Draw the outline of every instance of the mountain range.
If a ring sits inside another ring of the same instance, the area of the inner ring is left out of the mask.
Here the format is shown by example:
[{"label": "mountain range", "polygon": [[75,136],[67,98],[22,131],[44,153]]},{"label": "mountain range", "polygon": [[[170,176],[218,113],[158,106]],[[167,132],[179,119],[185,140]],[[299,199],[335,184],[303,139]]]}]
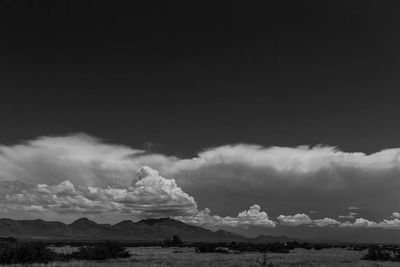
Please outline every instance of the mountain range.
[{"label": "mountain range", "polygon": [[23,240],[74,240],[72,241],[103,240],[136,241],[159,241],[177,234],[183,241],[198,242],[217,242],[240,241],[249,241],[262,243],[271,242],[286,242],[294,240],[283,236],[269,236],[261,235],[255,238],[250,238],[230,232],[222,230],[213,231],[197,226],[186,224],[180,221],[169,218],[147,219],[136,222],[129,220],[125,220],[113,225],[109,224],[100,224],[85,218],[80,218],[70,224],[54,221],[45,221],[40,219],[34,220],[14,220],[5,218],[0,220],[0,237],[12,237]]}]

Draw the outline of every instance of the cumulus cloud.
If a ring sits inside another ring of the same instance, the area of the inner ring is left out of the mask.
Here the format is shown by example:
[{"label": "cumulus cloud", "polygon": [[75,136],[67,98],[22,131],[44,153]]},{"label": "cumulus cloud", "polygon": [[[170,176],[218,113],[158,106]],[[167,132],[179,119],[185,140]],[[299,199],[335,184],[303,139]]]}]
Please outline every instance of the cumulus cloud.
[{"label": "cumulus cloud", "polygon": [[162,155],[157,155],[149,154],[145,151],[120,145],[108,144],[99,139],[83,134],[76,134],[59,137],[41,137],[35,140],[12,146],[0,146],[0,181],[13,181],[18,180],[26,182],[50,184],[55,184],[69,179],[72,183],[94,186],[123,185],[128,185],[136,173],[137,169],[149,162],[154,166],[162,165],[168,167],[168,161],[173,161],[173,159]]},{"label": "cumulus cloud", "polygon": [[313,221],[309,216],[303,213],[299,214],[291,215],[284,216],[286,215],[281,215],[277,217],[281,225],[288,226],[296,226],[306,224],[311,224]]},{"label": "cumulus cloud", "polygon": [[315,219],[309,218],[311,217],[306,214],[302,213],[301,214],[289,215],[281,215],[276,218],[279,220],[280,225],[287,226],[291,226],[308,225],[312,227],[316,226],[317,227],[321,227],[336,226],[341,224],[342,223],[334,219],[326,217],[321,219]]},{"label": "cumulus cloud", "polygon": [[358,218],[353,222],[351,222],[347,221],[339,225],[339,227],[348,228],[378,228],[395,230],[399,230],[400,228],[400,220],[396,218],[391,220],[389,220],[385,219],[380,222],[376,222],[372,221],[362,218]]},{"label": "cumulus cloud", "polygon": [[337,216],[340,218],[349,219],[353,219],[359,214],[355,212],[350,212],[346,215],[341,215]]},{"label": "cumulus cloud", "polygon": [[[371,154],[343,152],[333,147],[310,147],[304,146],[292,148],[278,147],[265,148],[260,146],[239,144],[208,149],[200,153],[192,159],[183,159],[176,161],[171,170],[178,183],[202,205],[209,207],[217,213],[225,211],[234,212],[233,207],[240,205],[243,201],[247,203],[259,203],[262,207],[274,202],[274,210],[279,214],[292,214],[298,210],[324,210],[328,213],[323,215],[334,218],[341,214],[342,206],[349,207],[349,211],[356,210],[361,205],[372,208],[374,218],[378,218],[397,208],[396,203],[400,203],[400,196],[397,192],[400,188],[400,172],[399,149],[390,149]],[[236,199],[237,194],[242,197]]]},{"label": "cumulus cloud", "polygon": [[216,215],[211,215],[211,211],[208,209],[203,210],[192,216],[182,217],[184,216],[176,217],[176,218],[185,222],[193,224],[213,227],[220,226],[238,227],[243,226],[243,227],[252,226],[258,226],[262,227],[271,228],[275,227],[276,225],[274,221],[270,220],[268,215],[265,211],[261,211],[261,207],[259,205],[255,204],[248,209],[238,213],[237,217],[231,217],[229,216],[223,217]]},{"label": "cumulus cloud", "polygon": [[[350,213],[358,207],[366,207],[365,212],[375,221],[398,209],[400,182],[400,149],[387,149],[372,154],[345,152],[331,146],[267,147],[243,144],[228,145],[205,149],[192,158],[181,158],[152,153],[145,150],[105,142],[100,139],[83,134],[75,134],[64,136],[42,137],[15,145],[0,145],[0,196],[7,197],[0,202],[9,208],[13,205],[21,211],[64,212],[75,210],[82,212],[98,212],[102,211],[127,212],[144,209],[143,214],[172,211],[168,214],[186,214],[194,220],[194,213],[205,221],[207,217],[211,222],[222,221],[226,224],[243,225],[247,222],[271,226],[275,224],[268,216],[276,217],[280,214],[293,214],[299,211],[316,210],[328,218],[336,218],[342,214],[343,207],[348,207]],[[215,214],[236,214],[243,203],[250,206],[253,202],[267,209],[269,214],[263,216],[263,211],[253,208],[249,209],[254,215],[246,214],[229,217],[216,217],[207,208],[211,209]],[[145,179],[142,174],[136,172],[143,165],[159,171],[161,177],[171,177],[175,179]],[[307,214],[298,214],[304,219],[281,215],[282,224],[313,224]],[[387,220],[385,224],[396,224],[395,220]],[[166,193],[157,195],[161,187]],[[257,215],[265,219],[253,220]],[[398,219],[397,215],[393,214],[393,219]],[[162,207],[157,211],[156,205]]]},{"label": "cumulus cloud", "polygon": [[157,171],[145,166],[138,170],[138,179],[134,181],[132,185],[126,188],[108,186],[103,188],[89,186],[75,185],[69,180],[64,181],[56,185],[38,184],[33,188],[28,190],[24,190],[19,193],[7,194],[3,200],[4,208],[29,211],[48,211],[62,214],[69,213],[73,214],[78,213],[88,214],[109,213],[127,213],[134,214],[141,217],[156,216],[165,216],[190,215],[197,212],[197,204],[193,198],[184,192],[177,185],[174,179],[167,179],[159,175]]},{"label": "cumulus cloud", "polygon": [[400,213],[398,212],[393,212],[392,215],[392,217],[400,219]]},{"label": "cumulus cloud", "polygon": [[313,220],[313,223],[315,226],[322,227],[332,226],[339,225],[342,223],[334,219],[325,217],[326,218]]}]

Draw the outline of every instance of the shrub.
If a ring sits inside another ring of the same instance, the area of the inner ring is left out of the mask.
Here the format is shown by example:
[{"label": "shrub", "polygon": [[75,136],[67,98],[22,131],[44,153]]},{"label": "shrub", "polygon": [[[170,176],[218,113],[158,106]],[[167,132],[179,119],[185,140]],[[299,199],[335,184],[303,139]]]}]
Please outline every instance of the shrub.
[{"label": "shrub", "polygon": [[18,240],[12,237],[0,237],[0,242],[14,243],[18,242],[16,241]]},{"label": "shrub", "polygon": [[5,242],[7,243],[1,243],[0,248],[0,263],[3,264],[28,263],[26,264],[37,263],[47,263],[56,259],[58,254],[47,248],[47,246],[43,243],[40,242],[30,243]]},{"label": "shrub", "polygon": [[125,258],[130,257],[130,253],[119,243],[110,241],[106,241],[106,242],[93,245],[94,246],[79,247],[81,248],[77,251],[63,257],[67,259],[90,260],[102,260],[118,258]]},{"label": "shrub", "polygon": [[388,249],[377,247],[371,247],[370,249],[369,247],[367,254],[362,257],[362,260],[385,261],[400,261],[400,251],[397,249]]},{"label": "shrub", "polygon": [[259,244],[242,242],[238,243],[233,243],[228,244],[220,243],[201,243],[196,245],[196,251],[202,253],[227,253],[232,251],[239,252],[259,252],[263,253],[267,252],[280,253],[289,253],[291,249],[294,249],[294,246],[290,246],[286,244],[279,243]]},{"label": "shrub", "polygon": [[203,253],[212,253],[216,252],[216,247],[212,245],[208,244],[201,244],[196,247],[196,252]]},{"label": "shrub", "polygon": [[162,246],[165,247],[178,247],[183,246],[183,242],[178,235],[175,235],[171,238],[173,239],[167,238],[165,238],[161,243]]},{"label": "shrub", "polygon": [[70,254],[57,253],[48,248],[47,249],[47,244],[40,242],[18,243],[20,242],[0,242],[0,264],[14,264],[21,263],[25,264],[40,263],[47,263],[51,261],[68,261],[73,259],[82,260],[103,260],[115,258],[125,258],[130,257],[130,253],[123,246],[116,242],[107,241],[102,243],[96,244],[90,246],[82,247],[77,251]]}]

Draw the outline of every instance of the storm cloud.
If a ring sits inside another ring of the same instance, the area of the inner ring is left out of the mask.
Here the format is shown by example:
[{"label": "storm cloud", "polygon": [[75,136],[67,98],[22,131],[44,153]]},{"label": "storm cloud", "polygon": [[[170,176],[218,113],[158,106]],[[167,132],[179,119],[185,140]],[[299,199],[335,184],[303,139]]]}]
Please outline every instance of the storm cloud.
[{"label": "storm cloud", "polygon": [[24,189],[17,193],[9,193],[2,199],[3,205],[3,209],[43,212],[50,212],[60,214],[107,214],[110,216],[116,213],[120,213],[131,214],[138,218],[158,216],[168,216],[189,215],[197,213],[197,205],[194,199],[184,192],[176,185],[175,180],[161,177],[158,172],[148,167],[144,166],[138,170],[138,179],[133,182],[131,186],[125,188],[108,186],[103,188],[89,186],[75,185],[68,180],[62,182],[56,185],[38,184],[34,187],[30,189]]},{"label": "storm cloud", "polygon": [[[381,226],[386,229],[398,228],[398,214],[400,199],[398,192],[400,188],[400,149],[387,149],[371,154],[343,152],[332,146],[267,147],[245,144],[228,145],[205,149],[192,158],[182,158],[154,153],[118,144],[112,144],[85,134],[73,134],[65,136],[48,136],[14,145],[0,145],[0,179],[1,207],[3,211],[18,209],[23,212],[84,213],[93,214],[106,212],[129,214],[135,218],[150,216],[175,216],[192,223],[215,226],[224,225],[239,227],[256,226],[271,228],[281,225],[340,226],[340,228],[371,227]],[[318,211],[318,218],[312,218],[302,211]],[[352,221],[339,221],[331,218],[347,219]]]}]

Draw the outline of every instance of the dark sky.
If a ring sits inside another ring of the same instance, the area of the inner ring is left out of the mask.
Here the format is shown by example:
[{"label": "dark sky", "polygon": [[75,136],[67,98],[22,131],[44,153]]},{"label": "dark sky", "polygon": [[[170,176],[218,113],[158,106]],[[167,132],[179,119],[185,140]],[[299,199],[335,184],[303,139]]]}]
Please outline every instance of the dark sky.
[{"label": "dark sky", "polygon": [[230,143],[255,143],[266,146],[276,145],[283,146],[330,144],[347,151],[374,152],[387,147],[400,147],[400,110],[398,89],[400,84],[400,32],[399,5],[397,1],[281,1],[279,3],[238,1],[219,2],[213,1],[148,1],[143,5],[137,1],[0,1],[0,120],[1,124],[0,143],[9,144],[43,135],[54,135],[83,132],[114,142],[180,156],[193,155],[203,148]]}]

